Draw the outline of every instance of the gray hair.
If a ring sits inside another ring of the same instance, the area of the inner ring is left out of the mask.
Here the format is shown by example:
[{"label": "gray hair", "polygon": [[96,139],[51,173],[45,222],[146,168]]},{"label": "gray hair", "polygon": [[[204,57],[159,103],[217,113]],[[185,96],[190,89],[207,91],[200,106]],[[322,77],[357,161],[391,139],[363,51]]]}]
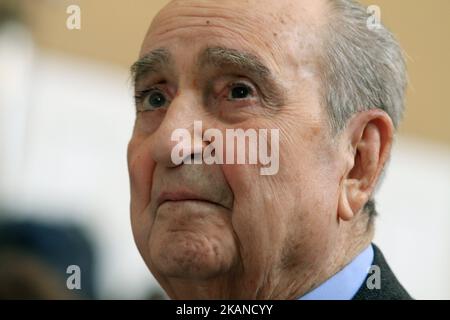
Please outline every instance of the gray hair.
[{"label": "gray hair", "polygon": [[[331,8],[329,18],[325,27],[325,32],[322,55],[319,63],[323,86],[323,100],[326,106],[329,117],[331,130],[337,135],[346,125],[350,117],[357,112],[378,108],[383,110],[390,116],[396,129],[401,121],[404,109],[404,99],[407,82],[406,64],[402,50],[391,32],[381,25],[375,29],[369,28],[367,24],[369,16],[365,7],[352,0],[327,0]],[[366,204],[365,209],[372,217],[376,214],[373,199]]]}]

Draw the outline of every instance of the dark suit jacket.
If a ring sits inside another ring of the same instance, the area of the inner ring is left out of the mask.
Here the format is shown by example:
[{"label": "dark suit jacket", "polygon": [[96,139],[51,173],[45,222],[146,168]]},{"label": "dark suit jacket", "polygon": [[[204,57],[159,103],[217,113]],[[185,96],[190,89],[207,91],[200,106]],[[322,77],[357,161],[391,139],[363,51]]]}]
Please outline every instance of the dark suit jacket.
[{"label": "dark suit jacket", "polygon": [[354,297],[353,300],[411,300],[412,298],[399,282],[390,268],[385,259],[383,255],[377,246],[373,245],[374,251],[374,260],[372,264],[377,266],[380,268],[380,272],[381,284],[380,289],[369,289],[366,284],[368,279],[372,274],[368,274],[363,284]]}]

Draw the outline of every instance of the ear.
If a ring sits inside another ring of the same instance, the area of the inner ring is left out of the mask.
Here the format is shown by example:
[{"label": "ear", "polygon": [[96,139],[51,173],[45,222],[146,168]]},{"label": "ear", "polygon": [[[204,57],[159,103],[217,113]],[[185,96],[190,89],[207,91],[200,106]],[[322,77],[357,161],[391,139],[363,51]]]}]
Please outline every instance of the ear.
[{"label": "ear", "polygon": [[349,221],[359,214],[372,195],[383,168],[389,156],[393,140],[394,127],[391,118],[383,111],[378,109],[356,113],[349,121],[347,126],[341,135],[340,144],[341,150],[345,156],[345,169],[341,181],[338,208],[338,214],[339,218],[345,221]]}]

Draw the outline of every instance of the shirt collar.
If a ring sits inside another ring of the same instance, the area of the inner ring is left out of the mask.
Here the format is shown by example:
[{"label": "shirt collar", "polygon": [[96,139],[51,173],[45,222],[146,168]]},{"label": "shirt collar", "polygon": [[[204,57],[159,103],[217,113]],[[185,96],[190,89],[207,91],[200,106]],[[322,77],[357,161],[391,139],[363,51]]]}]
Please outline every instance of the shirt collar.
[{"label": "shirt collar", "polygon": [[374,251],[372,245],[370,245],[363,251],[345,267],[343,269],[316,288],[297,300],[351,300],[355,295],[363,284],[374,258]]}]

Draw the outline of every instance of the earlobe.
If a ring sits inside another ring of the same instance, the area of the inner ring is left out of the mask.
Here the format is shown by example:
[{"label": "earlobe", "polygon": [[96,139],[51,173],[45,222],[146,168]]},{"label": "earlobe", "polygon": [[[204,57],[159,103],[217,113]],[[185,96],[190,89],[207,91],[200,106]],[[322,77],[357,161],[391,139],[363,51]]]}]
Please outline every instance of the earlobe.
[{"label": "earlobe", "polygon": [[354,217],[354,213],[352,209],[348,200],[348,189],[345,180],[341,186],[341,187],[338,205],[338,218],[345,221],[349,221]]},{"label": "earlobe", "polygon": [[358,213],[364,205],[368,200],[369,196],[366,192],[362,190],[360,181],[352,179],[347,180],[343,181],[341,189],[338,207],[339,218],[344,221],[349,221],[353,219]]}]

